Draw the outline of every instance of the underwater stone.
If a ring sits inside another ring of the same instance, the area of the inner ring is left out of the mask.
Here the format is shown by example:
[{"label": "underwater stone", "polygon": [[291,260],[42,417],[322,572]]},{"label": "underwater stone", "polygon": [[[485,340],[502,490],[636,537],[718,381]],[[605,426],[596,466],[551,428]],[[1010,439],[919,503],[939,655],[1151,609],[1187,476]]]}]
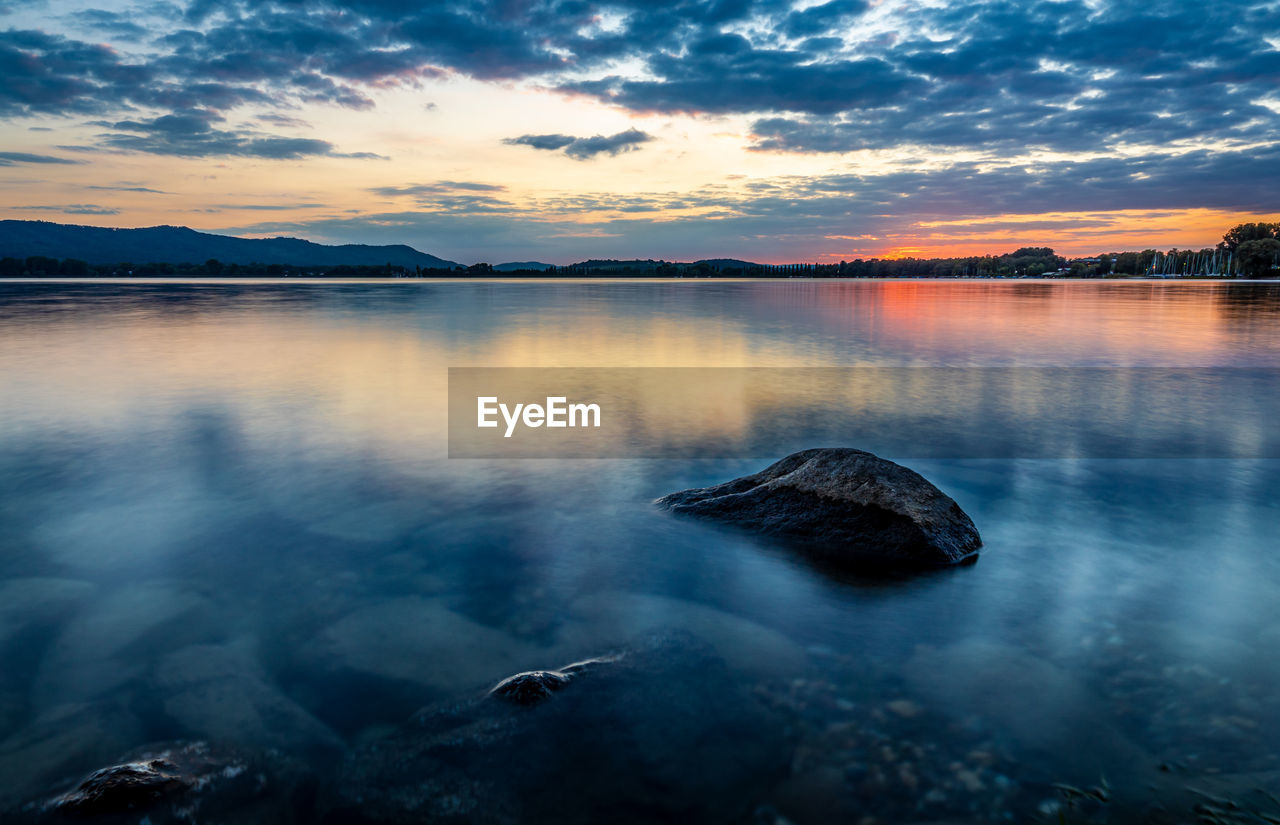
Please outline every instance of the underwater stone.
[{"label": "underwater stone", "polygon": [[555,822],[559,825],[643,825],[660,821],[724,825],[743,822],[764,790],[786,776],[789,764],[784,718],[763,704],[709,647],[684,634],[670,634],[626,647],[624,655],[555,670],[570,679],[553,697],[529,708],[494,699],[490,692],[427,706],[401,729],[349,754],[340,778],[330,787],[338,796],[323,825],[419,825],[424,822],[512,825],[531,822]]},{"label": "underwater stone", "polygon": [[189,825],[195,821],[209,825],[264,825],[288,822],[312,821],[316,786],[311,773],[298,761],[278,751],[253,751],[217,743],[180,741],[149,746],[129,753],[90,774],[68,790],[13,809],[0,808],[0,821],[14,825],[69,825],[86,822],[110,822],[119,825]]},{"label": "underwater stone", "polygon": [[534,705],[548,698],[555,692],[566,686],[575,675],[580,674],[598,665],[616,662],[620,656],[594,658],[578,662],[556,670],[538,670],[519,673],[502,680],[489,691],[489,695],[520,705]]},{"label": "underwater stone", "polygon": [[175,765],[164,759],[157,759],[111,766],[94,772],[79,784],[74,790],[55,800],[54,806],[65,812],[87,815],[106,815],[122,813],[152,805],[168,792],[191,788],[192,780],[179,774]]},{"label": "underwater stone", "polygon": [[848,448],[817,448],[794,453],[758,473],[713,486],[672,493],[655,502],[674,513],[712,519],[780,539],[824,562],[846,565],[941,566],[975,561],[982,542],[974,523],[955,501],[914,471],[864,451]]},{"label": "underwater stone", "polygon": [[532,705],[549,698],[551,694],[568,684],[570,677],[561,672],[540,670],[516,674],[501,681],[490,691],[490,695],[521,705]]}]

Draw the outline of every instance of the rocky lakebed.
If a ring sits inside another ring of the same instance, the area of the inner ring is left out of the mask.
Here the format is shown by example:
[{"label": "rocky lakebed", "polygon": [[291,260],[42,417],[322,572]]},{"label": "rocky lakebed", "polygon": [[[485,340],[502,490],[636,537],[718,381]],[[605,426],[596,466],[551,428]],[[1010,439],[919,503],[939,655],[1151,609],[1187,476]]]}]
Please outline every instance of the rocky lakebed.
[{"label": "rocky lakebed", "polygon": [[[42,652],[32,673],[0,673],[0,776],[5,777],[5,823],[270,824],[689,822],[764,825],[1019,822],[1273,823],[1280,821],[1275,740],[1280,704],[1267,682],[1237,683],[1149,646],[1134,648],[1125,630],[1099,618],[1074,648],[1095,663],[1087,679],[1056,651],[988,639],[912,644],[901,658],[792,640],[787,634],[707,603],[621,589],[584,592],[551,610],[539,590],[517,592],[505,623],[485,624],[437,577],[423,575],[392,599],[344,590],[342,579],[319,581],[307,604],[329,618],[299,620],[271,650],[226,624],[211,595],[163,578],[129,582],[103,594],[87,583],[57,578],[11,579],[0,592],[0,645]],[[875,592],[891,601],[897,576],[951,576],[941,568],[972,563],[982,542],[972,521],[954,501],[913,471],[852,449],[799,452],[750,477],[667,496],[658,503],[675,513],[723,522],[829,566],[892,573]],[[617,636],[618,616],[627,616],[628,636]]]}]

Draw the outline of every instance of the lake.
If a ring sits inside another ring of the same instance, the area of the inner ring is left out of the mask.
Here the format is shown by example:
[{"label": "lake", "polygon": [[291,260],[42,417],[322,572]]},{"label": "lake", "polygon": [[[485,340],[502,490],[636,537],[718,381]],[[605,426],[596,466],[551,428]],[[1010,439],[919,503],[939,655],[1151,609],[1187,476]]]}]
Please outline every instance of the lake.
[{"label": "lake", "polygon": [[[256,821],[336,821],[507,821],[609,816],[779,823],[1065,821],[1175,820],[1194,805],[1275,816],[1280,760],[1280,552],[1280,424],[1268,371],[1280,368],[1280,285],[1259,283],[968,281],[466,281],[366,282],[0,282],[0,809],[50,794],[148,744],[194,739],[268,756],[298,792]],[[1019,375],[1070,368],[1126,377],[1126,404],[1099,409],[1089,388],[1061,387],[1022,421],[1053,433],[1086,420],[1113,448],[1032,450],[1016,419],[984,420],[912,393],[878,412],[978,435],[983,448],[951,456],[911,442],[913,428],[859,440],[857,411],[833,418],[820,381],[779,415],[749,400],[731,399],[679,435],[690,449],[715,441],[712,458],[448,458],[449,367],[731,368],[949,369]],[[657,496],[754,472],[793,449],[840,444],[900,459],[953,497],[972,517],[986,544],[975,566],[876,580],[823,569],[755,537],[666,515],[651,505]],[[421,747],[425,718],[458,720],[456,708],[515,672],[632,650],[636,684],[649,668],[664,680],[634,704],[593,699],[570,716],[572,681],[545,716],[564,794],[549,798],[532,759],[474,755],[456,745]],[[1126,434],[1156,430],[1168,370],[1193,370],[1200,393],[1179,434],[1145,451],[1125,452]],[[428,776],[404,777],[407,763],[442,766]],[[447,773],[452,791],[422,785]]]}]

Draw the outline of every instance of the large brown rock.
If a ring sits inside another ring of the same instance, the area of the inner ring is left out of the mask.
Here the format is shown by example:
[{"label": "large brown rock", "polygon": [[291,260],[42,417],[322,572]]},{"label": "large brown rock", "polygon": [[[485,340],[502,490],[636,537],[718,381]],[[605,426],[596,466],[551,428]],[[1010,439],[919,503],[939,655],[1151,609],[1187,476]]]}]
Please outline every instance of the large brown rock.
[{"label": "large brown rock", "polygon": [[794,453],[758,473],[710,487],[671,493],[656,502],[674,513],[709,518],[783,540],[826,562],[856,567],[874,565],[915,567],[949,565],[975,560],[982,541],[971,519],[952,499],[914,471],[867,452],[849,448],[817,448]]}]

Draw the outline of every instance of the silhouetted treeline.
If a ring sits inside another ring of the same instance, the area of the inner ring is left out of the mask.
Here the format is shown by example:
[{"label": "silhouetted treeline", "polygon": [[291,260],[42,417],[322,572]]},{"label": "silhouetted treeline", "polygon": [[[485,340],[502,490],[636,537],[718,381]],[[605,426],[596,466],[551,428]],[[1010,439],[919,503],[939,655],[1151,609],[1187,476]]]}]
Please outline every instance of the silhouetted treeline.
[{"label": "silhouetted treeline", "polygon": [[213,259],[202,264],[128,263],[101,265],[78,260],[38,256],[0,259],[0,277],[92,277],[271,278],[294,277],[327,278],[482,277],[721,277],[892,278],[1037,277],[1105,278],[1143,275],[1170,277],[1182,276],[1269,277],[1280,267],[1280,223],[1251,223],[1231,228],[1217,247],[1194,250],[1151,250],[1107,253],[1093,257],[1068,260],[1046,247],[1025,247],[1006,254],[951,258],[870,258],[835,263],[759,264],[729,258],[686,263],[657,260],[593,260],[541,270],[497,271],[488,263],[432,269],[389,264],[374,266],[293,267],[280,264],[225,264]]},{"label": "silhouetted treeline", "polygon": [[387,264],[380,266],[291,267],[279,264],[225,264],[213,259],[202,264],[126,263],[107,265],[90,264],[79,260],[35,256],[24,259],[0,258],[0,277],[154,277],[199,278],[315,277],[334,278],[470,277],[480,276],[531,277],[881,277],[1038,276],[1063,272],[1066,261],[1048,248],[1025,248],[1006,255],[955,259],[879,259],[844,261],[837,264],[806,263],[771,265],[729,260],[682,263],[653,260],[618,261],[596,260],[542,270],[520,270],[497,273],[488,262],[445,269],[428,269]]},{"label": "silhouetted treeline", "polygon": [[23,259],[8,257],[0,259],[0,277],[106,277],[241,278],[319,277],[342,278],[437,277],[482,272],[476,268],[428,269],[388,264],[379,266],[367,265],[342,265],[330,267],[301,267],[278,264],[225,264],[213,259],[201,264],[141,263],[89,264],[81,260],[34,256]]}]

